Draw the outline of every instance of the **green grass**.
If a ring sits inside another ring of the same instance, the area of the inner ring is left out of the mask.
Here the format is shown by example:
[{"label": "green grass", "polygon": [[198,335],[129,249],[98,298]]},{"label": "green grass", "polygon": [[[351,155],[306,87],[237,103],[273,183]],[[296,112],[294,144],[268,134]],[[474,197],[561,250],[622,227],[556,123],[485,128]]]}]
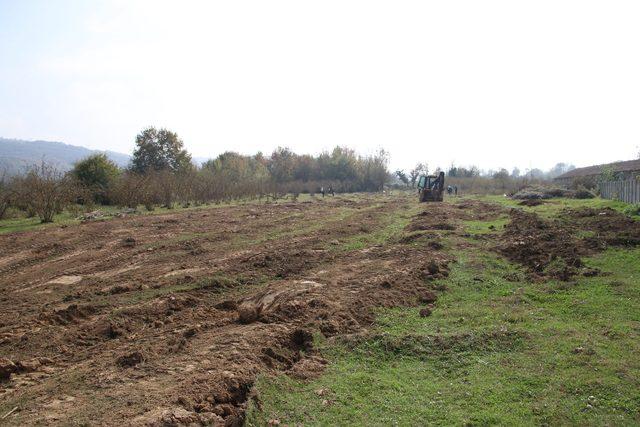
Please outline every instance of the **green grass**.
[{"label": "green grass", "polygon": [[[452,264],[450,277],[440,283],[448,289],[441,294],[432,317],[421,318],[416,307],[380,310],[374,332],[361,343],[319,343],[321,350],[331,363],[323,376],[311,381],[301,381],[285,376],[259,378],[256,386],[261,402],[261,409],[251,406],[247,420],[248,425],[263,425],[273,418],[290,425],[481,425],[638,425],[640,419],[640,249],[611,249],[585,260],[589,266],[601,269],[607,274],[589,278],[579,276],[572,282],[528,283],[522,270],[486,248],[483,241],[450,237],[449,245],[458,261]],[[505,219],[490,222],[469,222],[465,226],[470,233],[485,233]],[[610,201],[567,201],[567,205],[611,206]],[[549,207],[543,205],[532,209],[551,215]]]},{"label": "green grass", "polygon": [[467,232],[474,235],[479,234],[483,234],[496,233],[501,232],[505,225],[509,222],[509,218],[506,216],[502,216],[492,221],[484,221],[476,220],[464,221],[463,223]]}]

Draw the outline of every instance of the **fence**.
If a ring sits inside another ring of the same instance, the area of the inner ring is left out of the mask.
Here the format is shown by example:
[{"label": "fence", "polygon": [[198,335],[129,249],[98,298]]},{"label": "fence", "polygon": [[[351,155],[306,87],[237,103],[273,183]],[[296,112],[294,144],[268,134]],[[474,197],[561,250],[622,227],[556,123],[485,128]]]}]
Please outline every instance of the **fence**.
[{"label": "fence", "polygon": [[599,185],[600,194],[602,198],[618,200],[630,203],[640,203],[640,180],[635,178],[634,178],[622,181],[617,181],[601,182]]}]

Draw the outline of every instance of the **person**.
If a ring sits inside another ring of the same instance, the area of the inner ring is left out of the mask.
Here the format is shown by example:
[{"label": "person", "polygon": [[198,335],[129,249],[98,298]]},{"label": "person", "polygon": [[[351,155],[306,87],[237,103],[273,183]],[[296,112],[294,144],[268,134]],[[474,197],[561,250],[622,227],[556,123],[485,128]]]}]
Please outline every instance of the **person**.
[{"label": "person", "polygon": [[332,186],[329,186],[328,190],[329,191],[327,192],[333,196],[335,196],[334,190],[333,190]]},{"label": "person", "polygon": [[453,190],[452,186],[449,185],[447,188],[447,192],[450,196],[452,194]]},{"label": "person", "polygon": [[454,193],[456,197],[458,193],[458,189],[457,185],[454,185]]},{"label": "person", "polygon": [[323,199],[325,195],[325,192],[324,187],[321,187],[320,192],[321,192]]}]

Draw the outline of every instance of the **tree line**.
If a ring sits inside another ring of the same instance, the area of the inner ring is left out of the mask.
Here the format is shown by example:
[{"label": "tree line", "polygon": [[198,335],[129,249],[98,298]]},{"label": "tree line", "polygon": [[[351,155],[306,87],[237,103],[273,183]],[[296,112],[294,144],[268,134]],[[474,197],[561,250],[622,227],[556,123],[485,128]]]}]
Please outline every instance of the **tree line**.
[{"label": "tree line", "polygon": [[136,208],[141,205],[150,210],[157,206],[172,207],[177,203],[184,205],[213,203],[248,198],[277,198],[286,194],[315,193],[322,187],[330,187],[339,192],[362,192],[381,191],[390,178],[387,167],[390,156],[382,149],[371,155],[363,156],[348,148],[337,146],[333,150],[316,155],[300,155],[280,146],[269,155],[262,154],[248,155],[228,151],[198,166],[184,147],[184,143],[174,131],[150,127],[137,134],[131,164],[126,168],[120,168],[103,154],[96,154],[76,163],[71,171],[64,173],[43,162],[30,168],[23,175],[11,177],[0,176],[0,220],[11,206],[31,216],[38,216],[42,222],[51,222],[55,214],[76,203],[89,206],[97,204]]}]

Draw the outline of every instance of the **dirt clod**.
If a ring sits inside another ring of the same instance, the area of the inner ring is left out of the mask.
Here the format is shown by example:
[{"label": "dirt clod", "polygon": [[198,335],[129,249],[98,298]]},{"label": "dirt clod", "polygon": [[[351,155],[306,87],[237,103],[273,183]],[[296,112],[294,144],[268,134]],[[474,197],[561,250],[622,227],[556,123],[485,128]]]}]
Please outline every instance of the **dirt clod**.
[{"label": "dirt clod", "polygon": [[260,312],[259,307],[251,303],[245,302],[238,307],[238,317],[240,323],[247,324],[255,322],[258,318]]},{"label": "dirt clod", "polygon": [[0,381],[5,381],[10,379],[10,375],[18,371],[18,367],[10,360],[5,358],[0,358]]},{"label": "dirt clod", "polygon": [[427,304],[434,303],[437,299],[437,295],[432,291],[427,290],[423,292],[422,292],[419,297],[419,302]]},{"label": "dirt clod", "polygon": [[145,359],[143,355],[140,351],[133,351],[133,352],[122,355],[118,357],[116,361],[117,365],[124,368],[131,367],[135,366],[143,362]]},{"label": "dirt clod", "polygon": [[128,237],[124,239],[123,239],[122,243],[123,247],[134,247],[136,244],[136,239],[132,237]]},{"label": "dirt clod", "polygon": [[427,317],[431,315],[432,313],[431,309],[430,309],[427,307],[420,309],[419,313],[420,317]]}]

